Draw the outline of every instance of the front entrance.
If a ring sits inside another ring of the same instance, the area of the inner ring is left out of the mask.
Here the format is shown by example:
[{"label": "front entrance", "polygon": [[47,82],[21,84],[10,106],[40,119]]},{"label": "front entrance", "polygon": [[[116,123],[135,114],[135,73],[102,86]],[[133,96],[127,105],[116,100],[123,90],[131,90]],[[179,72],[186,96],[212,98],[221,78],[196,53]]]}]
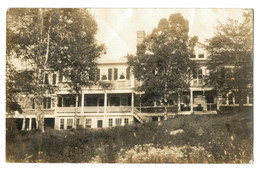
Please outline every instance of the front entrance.
[{"label": "front entrance", "polygon": [[205,98],[203,96],[203,91],[194,91],[193,94],[193,110],[196,111],[203,111],[204,109],[205,102]]},{"label": "front entrance", "polygon": [[193,111],[216,111],[217,107],[216,102],[216,92],[214,91],[193,91]]}]

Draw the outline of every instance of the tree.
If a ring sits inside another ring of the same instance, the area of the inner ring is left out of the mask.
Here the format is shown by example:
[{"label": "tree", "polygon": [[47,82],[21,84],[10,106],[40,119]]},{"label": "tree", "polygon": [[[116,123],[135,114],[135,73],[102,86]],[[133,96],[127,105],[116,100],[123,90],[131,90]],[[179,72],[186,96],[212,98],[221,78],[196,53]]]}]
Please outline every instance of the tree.
[{"label": "tree", "polygon": [[207,40],[209,45],[208,45],[207,49],[210,54],[209,59],[209,75],[207,78],[207,83],[214,86],[217,92],[221,95],[225,95],[230,92],[234,95],[236,95],[240,106],[240,110],[242,109],[243,101],[244,96],[250,92],[252,92],[253,84],[253,79],[252,75],[253,71],[253,31],[252,10],[246,10],[243,14],[244,18],[243,22],[240,23],[236,20],[229,19],[227,23],[219,23],[217,30],[214,36]]},{"label": "tree", "polygon": [[188,33],[189,29],[188,25],[188,21],[184,19],[182,15],[178,13],[179,14],[172,14],[168,20],[164,18],[159,21],[157,28],[154,29],[151,34],[147,36],[141,44],[137,46],[136,56],[130,55],[127,56],[129,65],[132,69],[135,76],[142,84],[139,90],[146,92],[144,96],[147,101],[156,101],[160,100],[163,104],[165,108],[165,118],[167,121],[168,113],[169,99],[172,99],[174,97],[179,97],[175,94],[182,90],[188,90],[190,84],[191,72],[195,67],[193,63],[189,58],[193,52],[193,48],[198,37],[189,38]]},{"label": "tree", "polygon": [[[92,15],[85,9],[9,9],[7,12],[7,60],[14,56],[25,62],[28,64],[27,69],[33,72],[31,78],[33,79],[30,88],[24,89],[26,93],[34,94],[35,107],[35,111],[40,130],[44,132],[44,111],[42,111],[42,103],[47,94],[54,94],[58,88],[48,83],[42,83],[43,78],[47,75],[46,71],[54,72],[58,72],[66,78],[66,86],[69,87],[71,92],[76,93],[77,97],[83,86],[90,86],[95,83],[94,79],[90,79],[89,76],[93,75],[97,69],[96,66],[96,60],[105,50],[103,45],[99,45],[95,39],[95,35],[97,31],[97,25]],[[77,114],[77,106],[76,104],[75,119]]]}]

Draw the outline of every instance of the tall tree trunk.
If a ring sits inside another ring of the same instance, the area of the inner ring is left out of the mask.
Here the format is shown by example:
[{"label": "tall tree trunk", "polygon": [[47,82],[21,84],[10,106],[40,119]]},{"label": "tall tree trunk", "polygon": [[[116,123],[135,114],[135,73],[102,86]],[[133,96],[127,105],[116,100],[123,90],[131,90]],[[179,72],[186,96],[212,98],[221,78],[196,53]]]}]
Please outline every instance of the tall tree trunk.
[{"label": "tall tree trunk", "polygon": [[79,94],[77,92],[76,97],[76,101],[75,106],[76,104],[75,108],[74,121],[74,128],[77,128],[77,119],[78,105],[78,98]]}]

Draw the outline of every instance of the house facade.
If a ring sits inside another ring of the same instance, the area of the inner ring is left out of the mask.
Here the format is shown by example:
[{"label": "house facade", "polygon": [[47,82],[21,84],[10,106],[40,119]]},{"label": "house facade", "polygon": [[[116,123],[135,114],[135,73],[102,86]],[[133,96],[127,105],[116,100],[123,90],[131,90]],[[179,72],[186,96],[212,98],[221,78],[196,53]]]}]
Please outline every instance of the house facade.
[{"label": "house facade", "polygon": [[[97,85],[90,88],[83,88],[82,93],[78,98],[78,106],[76,109],[76,95],[69,92],[67,87],[63,83],[66,79],[60,74],[51,72],[45,74],[44,83],[49,83],[58,87],[58,91],[44,98],[43,103],[43,109],[45,126],[59,130],[70,129],[74,127],[74,124],[83,128],[104,128],[108,127],[130,125],[136,123],[140,123],[152,121],[159,121],[164,119],[164,107],[159,101],[149,104],[143,104],[142,96],[144,93],[137,92],[137,87],[141,84],[134,77],[128,66],[126,58],[116,61],[99,61],[97,75],[98,80],[110,83],[111,89],[103,89]],[[204,78],[209,72],[207,69],[208,55],[202,43],[197,43],[194,50],[194,54],[190,59],[195,61],[199,66],[199,70],[193,73],[193,79],[191,82],[189,91],[179,92],[176,100],[171,100],[169,104],[169,117],[173,117],[176,115],[203,114],[215,114],[220,110],[232,107],[238,107],[238,102],[235,96],[230,93],[225,96],[218,96],[213,87],[205,86]],[[22,98],[23,103],[23,115],[16,112],[14,116],[6,118],[15,118],[18,122],[18,129],[27,130],[33,130],[36,126],[36,120],[35,107],[33,101],[29,98]],[[244,105],[252,109],[253,103],[253,95],[250,93],[244,97]],[[137,33],[137,43],[141,43],[144,33],[142,30]],[[77,116],[75,118],[75,112],[77,112]]]}]

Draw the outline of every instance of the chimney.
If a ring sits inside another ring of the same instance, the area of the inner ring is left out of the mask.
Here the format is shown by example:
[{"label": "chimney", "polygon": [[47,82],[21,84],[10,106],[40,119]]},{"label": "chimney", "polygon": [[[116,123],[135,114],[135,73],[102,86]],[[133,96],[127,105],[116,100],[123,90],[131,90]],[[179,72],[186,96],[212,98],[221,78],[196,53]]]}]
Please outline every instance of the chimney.
[{"label": "chimney", "polygon": [[137,31],[137,45],[141,44],[143,41],[145,37],[145,32],[143,31]]}]

